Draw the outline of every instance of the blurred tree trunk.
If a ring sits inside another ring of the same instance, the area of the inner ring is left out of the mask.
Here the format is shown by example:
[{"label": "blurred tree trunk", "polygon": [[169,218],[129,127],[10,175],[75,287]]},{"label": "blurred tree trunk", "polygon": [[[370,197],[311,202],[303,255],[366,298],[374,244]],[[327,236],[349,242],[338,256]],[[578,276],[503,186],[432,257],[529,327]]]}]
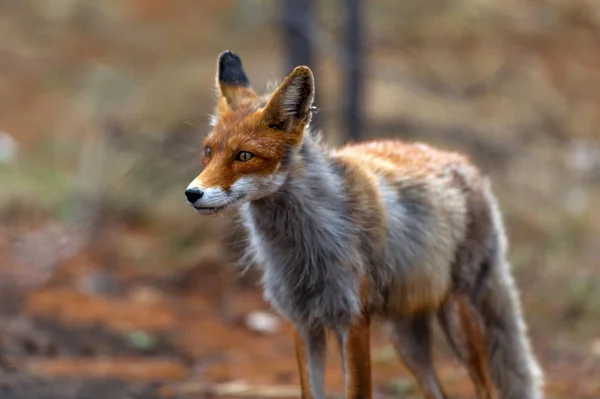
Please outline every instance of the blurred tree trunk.
[{"label": "blurred tree trunk", "polygon": [[346,63],[342,69],[345,73],[345,81],[343,87],[345,91],[342,95],[344,102],[343,110],[344,114],[344,119],[349,139],[356,141],[362,139],[363,129],[362,98],[363,91],[362,38],[362,25],[361,0],[345,0],[346,17],[344,30]]},{"label": "blurred tree trunk", "polygon": [[[314,33],[312,28],[314,15],[314,0],[285,0],[283,6],[282,22],[285,42],[284,43],[286,54],[286,73],[289,73],[295,67],[299,65],[305,65],[310,67],[316,75],[315,67],[314,46]],[[311,125],[315,128],[319,129],[319,115],[314,114]],[[314,102],[316,106],[320,108],[318,100],[319,96],[317,91]],[[317,75],[314,79],[317,80]]]}]

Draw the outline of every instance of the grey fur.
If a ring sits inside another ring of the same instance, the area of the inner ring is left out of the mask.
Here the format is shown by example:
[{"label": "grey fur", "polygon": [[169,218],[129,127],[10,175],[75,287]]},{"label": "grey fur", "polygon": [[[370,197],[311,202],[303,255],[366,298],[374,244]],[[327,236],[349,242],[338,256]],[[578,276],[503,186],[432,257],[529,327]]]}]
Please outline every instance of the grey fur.
[{"label": "grey fur", "polygon": [[347,338],[346,331],[342,330],[341,331],[337,330],[336,333],[336,339],[339,351],[340,358],[343,376],[344,386],[346,386],[348,379],[347,374],[348,368],[346,365],[347,360],[347,356],[345,350],[345,346]]},{"label": "grey fur", "polygon": [[324,380],[325,382],[326,348],[326,339],[325,330],[321,328],[313,329],[306,329],[300,328],[299,332],[306,346],[306,365],[310,386],[314,399],[325,399]]},{"label": "grey fur", "polygon": [[426,398],[445,399],[445,397],[437,376],[433,367],[431,349],[431,337],[430,320],[429,315],[419,315],[413,318],[406,318],[393,320],[388,323],[391,337],[396,351],[404,363],[419,382],[420,386],[425,390]]},{"label": "grey fur", "polygon": [[[344,183],[348,167],[336,157],[326,153],[310,134],[306,134],[301,148],[286,159],[287,180],[275,194],[241,206],[242,221],[248,232],[250,257],[263,269],[262,282],[266,299],[283,315],[300,327],[332,329],[343,332],[360,310],[359,282],[366,274],[371,282],[368,307],[374,313],[387,317],[395,311],[388,306],[410,298],[417,301],[438,292],[444,295],[453,289],[468,292],[486,327],[488,366],[502,399],[541,399],[542,374],[530,349],[516,289],[505,259],[505,240],[501,217],[486,180],[469,181],[470,175],[459,166],[449,167],[445,174],[428,180],[430,184],[409,179],[396,181],[391,185],[382,179],[377,180],[387,218],[385,245],[381,248],[374,247],[370,228],[360,228],[352,219],[363,210],[350,202]],[[393,319],[395,340],[423,344],[413,330],[398,327],[410,320]],[[432,370],[431,364],[421,359],[429,350],[417,346],[407,360]],[[374,219],[374,225],[382,221]]]},{"label": "grey fur", "polygon": [[486,348],[488,363],[492,379],[499,390],[500,397],[504,399],[538,399],[542,398],[543,373],[534,356],[529,342],[527,328],[523,317],[519,295],[506,256],[507,245],[499,208],[486,181],[484,189],[485,200],[490,205],[491,221],[495,233],[494,247],[487,252],[491,262],[490,275],[482,289],[480,298],[475,298],[475,304],[484,322],[486,335]]},{"label": "grey fur", "polygon": [[296,162],[302,162],[305,167],[290,169],[287,182],[274,195],[244,205],[242,215],[249,231],[250,249],[257,264],[263,267],[263,284],[266,298],[280,312],[299,326],[332,328],[348,325],[360,309],[359,286],[360,276],[364,274],[363,260],[357,249],[359,231],[348,218],[347,205],[341,181],[325,157],[310,139],[306,139],[298,154]]}]

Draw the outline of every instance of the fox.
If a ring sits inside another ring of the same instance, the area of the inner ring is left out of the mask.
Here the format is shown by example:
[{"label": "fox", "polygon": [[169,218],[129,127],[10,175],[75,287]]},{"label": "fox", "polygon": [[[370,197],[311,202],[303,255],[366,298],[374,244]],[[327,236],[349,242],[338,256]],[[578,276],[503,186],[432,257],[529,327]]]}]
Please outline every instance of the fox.
[{"label": "fox", "polygon": [[274,89],[261,96],[252,88],[239,56],[228,49],[218,55],[215,82],[217,99],[210,130],[201,146],[203,169],[184,191],[187,203],[200,215],[216,215],[227,209],[235,210],[247,235],[247,261],[260,269],[262,294],[274,310],[293,325],[295,351],[302,399],[325,399],[326,334],[335,334],[340,353],[346,398],[369,399],[373,397],[370,345],[372,320],[382,320],[399,358],[408,369],[423,395],[429,399],[448,398],[432,361],[432,325],[437,321],[450,347],[467,372],[478,398],[542,399],[544,374],[533,352],[517,286],[507,256],[508,243],[499,206],[488,178],[463,154],[440,149],[421,142],[410,143],[394,139],[372,139],[330,148],[310,125],[314,111],[315,79],[309,66],[296,66]]}]

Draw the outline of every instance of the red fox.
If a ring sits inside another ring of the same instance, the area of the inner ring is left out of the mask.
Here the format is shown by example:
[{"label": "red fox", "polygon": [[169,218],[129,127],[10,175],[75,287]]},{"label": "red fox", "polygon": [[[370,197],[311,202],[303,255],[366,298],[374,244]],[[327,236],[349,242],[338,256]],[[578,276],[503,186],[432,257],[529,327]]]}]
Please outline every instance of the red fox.
[{"label": "red fox", "polygon": [[237,208],[248,235],[248,252],[254,264],[261,268],[265,300],[295,325],[295,344],[302,394],[305,399],[324,399],[326,331],[335,333],[340,346],[347,398],[372,398],[370,347],[370,321],[376,317],[387,322],[397,353],[412,374],[427,399],[447,398],[432,364],[430,324],[437,319],[450,344],[466,368],[479,398],[542,399],[543,374],[532,352],[518,292],[505,255],[507,246],[500,212],[488,181],[466,157],[422,144],[383,140],[351,144],[336,150],[327,149],[310,127],[315,89],[312,70],[300,65],[287,75],[272,93],[260,97],[251,86],[238,56],[227,50],[218,56],[216,83],[218,99],[212,130],[203,143],[204,170],[185,189],[186,200],[199,214],[215,214],[226,208]]}]

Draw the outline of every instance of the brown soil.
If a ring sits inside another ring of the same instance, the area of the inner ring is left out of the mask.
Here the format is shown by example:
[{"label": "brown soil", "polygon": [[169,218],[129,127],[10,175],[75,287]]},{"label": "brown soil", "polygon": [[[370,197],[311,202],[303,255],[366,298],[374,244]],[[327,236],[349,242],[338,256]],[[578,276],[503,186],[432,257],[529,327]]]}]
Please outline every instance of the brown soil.
[{"label": "brown soil", "polygon": [[[207,396],[202,391],[196,394],[190,393],[188,388],[198,383],[222,383],[239,380],[256,385],[298,385],[290,325],[283,323],[281,330],[273,334],[257,333],[246,328],[242,318],[252,310],[269,310],[258,290],[235,283],[228,287],[227,295],[229,314],[225,315],[212,293],[215,289],[196,280],[193,289],[183,289],[159,276],[146,277],[129,279],[118,277],[120,289],[111,295],[83,294],[67,279],[48,284],[21,297],[7,292],[0,317],[3,321],[0,331],[4,367],[0,375],[0,391],[8,398],[138,398],[142,399],[164,396],[191,398]],[[534,340],[548,376],[548,390],[551,398],[590,398],[600,396],[600,363],[571,353],[557,352],[545,346],[551,343]],[[372,335],[373,376],[378,395],[395,396],[403,392],[417,398],[419,393],[411,377],[396,358],[384,332],[376,324]],[[473,398],[472,387],[465,374],[443,345],[437,345],[437,366],[444,385],[453,398]],[[331,395],[340,395],[343,390],[337,350],[331,341],[326,383]],[[78,275],[76,263],[70,262],[71,276]],[[87,264],[86,273],[93,273]]]}]

